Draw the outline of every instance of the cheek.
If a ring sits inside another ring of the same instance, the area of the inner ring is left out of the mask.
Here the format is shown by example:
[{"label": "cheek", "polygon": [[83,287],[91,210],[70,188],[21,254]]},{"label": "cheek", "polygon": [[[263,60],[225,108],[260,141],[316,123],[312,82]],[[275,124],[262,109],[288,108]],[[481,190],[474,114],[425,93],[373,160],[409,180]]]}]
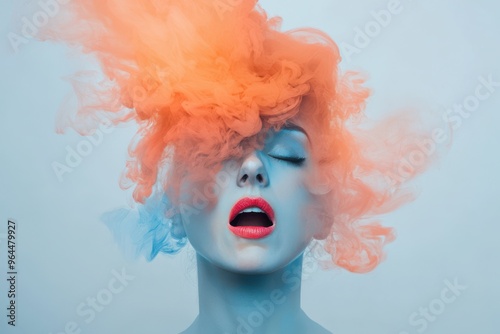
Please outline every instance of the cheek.
[{"label": "cheek", "polygon": [[278,201],[277,205],[283,205],[292,209],[304,206],[310,199],[310,194],[306,184],[307,169],[292,169],[294,170],[289,170],[285,173],[275,173],[271,179],[271,185],[272,191],[276,194],[276,198]]},{"label": "cheek", "polygon": [[313,198],[304,182],[306,173],[302,170],[280,177],[276,177],[272,185],[274,189],[277,201],[275,205],[280,216],[279,218],[284,226],[283,230],[284,234],[291,238],[307,241],[314,233],[314,223],[313,225],[309,215],[313,202]]},{"label": "cheek", "polygon": [[222,240],[221,240],[223,233],[221,224],[216,224],[217,219],[215,218],[215,214],[209,212],[199,211],[189,216],[185,215],[182,216],[184,229],[189,242],[198,254],[199,253],[206,257],[210,257],[210,254],[216,254],[221,251],[219,249],[221,246]]},{"label": "cheek", "polygon": [[[231,204],[231,198],[226,198],[228,191],[219,186],[218,197],[214,197],[214,192],[205,184],[198,184],[196,188],[191,184],[189,189],[183,192],[183,203],[181,203],[180,212],[184,228],[188,239],[190,243],[196,251],[207,258],[209,258],[225,252],[222,251],[227,248],[227,236],[229,232],[227,227],[228,221],[228,214]],[[209,188],[211,192],[203,191]]]},{"label": "cheek", "polygon": [[221,188],[215,179],[200,180],[195,182],[186,178],[181,183],[180,192],[179,210],[185,221],[190,223],[205,219],[205,218],[213,209],[217,202],[221,192]]},{"label": "cheek", "polygon": [[189,241],[195,250],[206,248],[205,244],[209,238],[209,232],[210,207],[211,207],[209,199],[200,192],[200,185],[195,185],[190,182],[183,182],[181,187],[180,200],[178,208],[186,235]]}]

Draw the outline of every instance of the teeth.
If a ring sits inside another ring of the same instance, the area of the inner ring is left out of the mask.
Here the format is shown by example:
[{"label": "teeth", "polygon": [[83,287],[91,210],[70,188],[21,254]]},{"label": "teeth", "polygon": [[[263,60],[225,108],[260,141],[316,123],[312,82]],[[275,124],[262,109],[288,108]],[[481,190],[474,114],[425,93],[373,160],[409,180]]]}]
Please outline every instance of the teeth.
[{"label": "teeth", "polygon": [[261,213],[265,213],[264,211],[257,207],[249,207],[251,208],[247,208],[239,212],[238,214],[245,213],[254,212]]}]

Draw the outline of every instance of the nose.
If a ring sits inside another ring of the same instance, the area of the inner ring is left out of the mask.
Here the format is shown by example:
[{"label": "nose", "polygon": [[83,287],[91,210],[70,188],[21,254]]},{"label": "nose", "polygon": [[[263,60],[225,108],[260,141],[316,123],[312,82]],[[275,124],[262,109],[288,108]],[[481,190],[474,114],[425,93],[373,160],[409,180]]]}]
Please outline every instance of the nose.
[{"label": "nose", "polygon": [[264,165],[262,161],[259,157],[257,152],[253,152],[253,153],[246,157],[243,161],[240,167],[237,178],[237,184],[239,187],[250,186],[254,186],[265,187],[269,185],[269,177]]}]

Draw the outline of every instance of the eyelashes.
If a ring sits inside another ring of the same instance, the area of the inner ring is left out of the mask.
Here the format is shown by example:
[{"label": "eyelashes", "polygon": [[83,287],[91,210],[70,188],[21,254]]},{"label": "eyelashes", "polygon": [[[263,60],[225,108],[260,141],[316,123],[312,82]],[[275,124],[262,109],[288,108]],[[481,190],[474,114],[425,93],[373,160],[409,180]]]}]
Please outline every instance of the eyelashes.
[{"label": "eyelashes", "polygon": [[277,139],[272,141],[265,147],[264,151],[269,157],[278,161],[285,164],[295,167],[299,167],[303,165],[306,161],[308,155],[307,150],[302,143],[295,139],[291,137],[281,137]]},{"label": "eyelashes", "polygon": [[284,156],[273,154],[268,154],[270,157],[279,161],[297,166],[299,166],[303,165],[306,159],[307,158],[302,157],[288,156]]}]

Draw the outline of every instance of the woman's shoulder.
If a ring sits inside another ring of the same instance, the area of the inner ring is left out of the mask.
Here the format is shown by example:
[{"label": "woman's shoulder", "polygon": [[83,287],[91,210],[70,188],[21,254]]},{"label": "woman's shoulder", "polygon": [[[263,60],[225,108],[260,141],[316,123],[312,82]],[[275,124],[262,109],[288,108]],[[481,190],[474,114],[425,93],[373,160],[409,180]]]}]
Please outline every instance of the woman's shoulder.
[{"label": "woman's shoulder", "polygon": [[304,333],[311,334],[332,334],[332,332],[328,330],[318,323],[312,319],[304,312],[302,313],[303,317],[303,325],[301,329],[302,329]]},{"label": "woman's shoulder", "polygon": [[328,330],[319,324],[313,321],[311,321],[307,326],[306,333],[311,334],[332,334],[332,332]]}]

